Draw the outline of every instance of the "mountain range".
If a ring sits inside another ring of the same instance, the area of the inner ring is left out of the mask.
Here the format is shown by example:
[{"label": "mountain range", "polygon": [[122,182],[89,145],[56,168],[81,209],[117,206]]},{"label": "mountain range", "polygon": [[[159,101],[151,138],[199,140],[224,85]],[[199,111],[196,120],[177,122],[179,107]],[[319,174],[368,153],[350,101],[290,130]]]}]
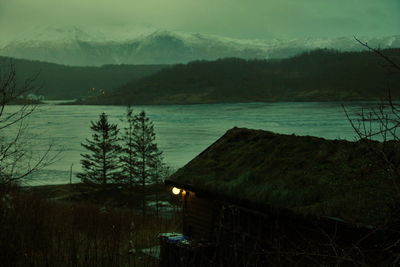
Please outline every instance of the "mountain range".
[{"label": "mountain range", "polygon": [[[33,31],[18,38],[0,41],[0,56],[37,60],[73,66],[100,66],[106,64],[168,64],[185,63],[195,60],[215,60],[221,58],[233,57],[247,59],[287,58],[308,51],[321,48],[335,49],[341,51],[358,51],[364,48],[352,37],[326,38],[281,39],[259,40],[250,40],[236,39],[204,34],[193,33],[184,33],[158,30],[151,32],[133,35],[127,33],[118,37],[109,36],[102,33],[95,33],[76,27],[69,28],[49,28]],[[358,37],[363,41],[368,42],[371,46],[383,48],[393,48],[400,47],[400,35],[384,37]]]}]

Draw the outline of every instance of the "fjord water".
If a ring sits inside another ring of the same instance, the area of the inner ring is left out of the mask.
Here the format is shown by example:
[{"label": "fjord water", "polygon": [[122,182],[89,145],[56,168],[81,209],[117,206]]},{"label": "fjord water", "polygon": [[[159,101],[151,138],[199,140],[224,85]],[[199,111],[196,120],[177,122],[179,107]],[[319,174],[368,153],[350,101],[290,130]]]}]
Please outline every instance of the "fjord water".
[{"label": "fjord water", "polygon": [[[345,115],[342,104],[350,114],[353,114],[363,106],[369,106],[374,103],[307,102],[283,102],[279,103],[247,103],[225,104],[179,105],[134,106],[134,112],[145,110],[150,118],[154,123],[159,147],[164,153],[165,162],[175,168],[181,167],[221,136],[229,129],[233,127],[242,127],[267,130],[278,133],[302,135],[310,135],[333,139],[340,139],[355,140],[355,134]],[[73,175],[80,171],[80,153],[85,152],[80,143],[91,136],[90,127],[90,121],[97,120],[100,113],[104,112],[109,115],[110,122],[117,123],[122,129],[125,125],[121,121],[126,110],[125,106],[91,106],[57,105],[52,104],[38,106],[38,110],[27,119],[27,132],[26,136],[29,140],[29,146],[37,156],[42,153],[52,144],[53,153],[60,152],[57,161],[29,178],[28,185],[54,184],[69,183],[71,164]],[[72,182],[79,181],[73,176]],[[14,106],[10,108],[15,110],[19,106]],[[11,136],[13,131],[6,132]]]}]

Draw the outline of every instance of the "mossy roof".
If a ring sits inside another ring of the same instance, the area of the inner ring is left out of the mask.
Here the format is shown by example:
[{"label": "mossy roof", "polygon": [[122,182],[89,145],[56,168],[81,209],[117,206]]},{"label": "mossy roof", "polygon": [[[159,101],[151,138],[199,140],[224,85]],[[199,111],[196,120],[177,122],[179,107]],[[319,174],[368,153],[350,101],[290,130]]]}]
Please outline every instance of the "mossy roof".
[{"label": "mossy roof", "polygon": [[349,222],[373,225],[377,225],[384,219],[388,212],[388,204],[396,192],[393,186],[393,182],[388,176],[386,171],[380,165],[376,150],[382,143],[367,141],[354,142],[343,140],[328,140],[316,137],[278,134],[267,131],[239,128],[234,128],[229,130],[218,140],[170,177],[167,182],[199,189],[240,200],[244,200],[263,205],[286,208],[299,213],[321,216],[337,217]]}]

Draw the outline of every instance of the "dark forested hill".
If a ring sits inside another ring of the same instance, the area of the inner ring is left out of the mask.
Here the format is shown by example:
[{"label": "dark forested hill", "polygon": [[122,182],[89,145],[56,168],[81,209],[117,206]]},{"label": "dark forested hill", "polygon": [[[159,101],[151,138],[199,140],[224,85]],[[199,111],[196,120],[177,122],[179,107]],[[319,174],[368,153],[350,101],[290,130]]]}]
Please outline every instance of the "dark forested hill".
[{"label": "dark forested hill", "polygon": [[[355,100],[378,100],[388,94],[387,88],[391,87],[393,97],[400,98],[400,73],[393,73],[382,58],[369,51],[359,52],[341,52],[330,50],[314,50],[289,59],[275,60],[247,60],[231,58],[214,61],[197,61],[186,64],[179,64],[162,70],[152,75],[129,83],[116,90],[110,95],[93,98],[87,103],[92,104],[180,104],[203,103],[243,102],[272,101],[332,101]],[[399,59],[400,49],[392,49],[382,51],[395,60]]]},{"label": "dark forested hill", "polygon": [[0,57],[0,62],[2,66],[6,66],[11,62],[15,65],[17,76],[17,81],[20,83],[24,82],[26,79],[34,76],[39,73],[38,77],[35,82],[36,88],[38,88],[37,94],[43,95],[47,99],[72,99],[102,94],[102,92],[108,92],[113,89],[121,86],[129,81],[136,80],[152,74],[167,66],[165,65],[105,65],[101,67],[73,67],[44,62],[16,59],[12,59]]}]

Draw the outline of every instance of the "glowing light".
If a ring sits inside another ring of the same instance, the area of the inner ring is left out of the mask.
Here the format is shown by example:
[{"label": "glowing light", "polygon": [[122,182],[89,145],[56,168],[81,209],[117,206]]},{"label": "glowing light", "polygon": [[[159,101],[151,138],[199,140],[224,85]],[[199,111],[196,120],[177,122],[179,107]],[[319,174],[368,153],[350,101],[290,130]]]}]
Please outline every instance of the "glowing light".
[{"label": "glowing light", "polygon": [[181,191],[181,189],[174,187],[172,188],[172,192],[174,195],[178,195]]}]

